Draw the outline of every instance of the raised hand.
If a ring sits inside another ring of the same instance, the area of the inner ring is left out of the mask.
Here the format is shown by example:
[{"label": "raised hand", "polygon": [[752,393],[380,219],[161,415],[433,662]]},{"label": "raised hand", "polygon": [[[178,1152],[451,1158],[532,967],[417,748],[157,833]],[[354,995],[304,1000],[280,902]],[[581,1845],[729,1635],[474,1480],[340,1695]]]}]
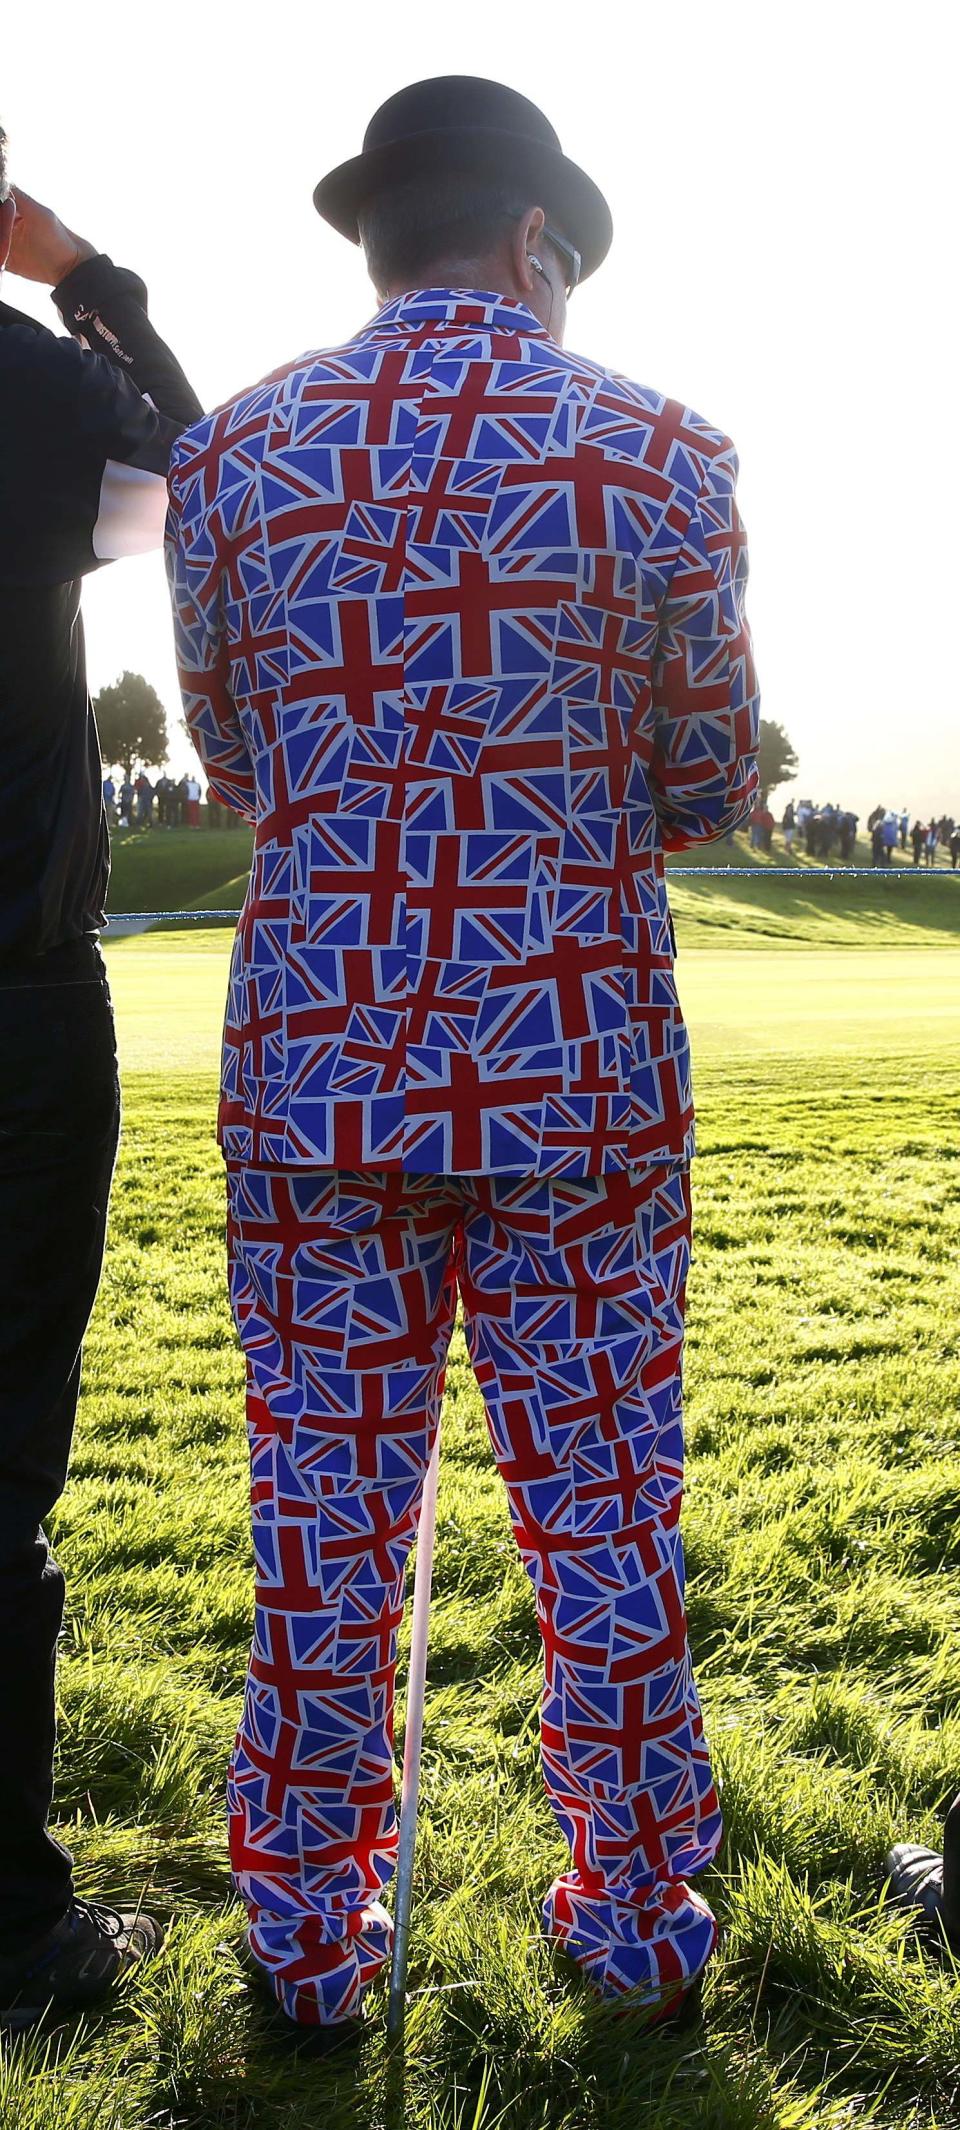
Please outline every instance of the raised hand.
[{"label": "raised hand", "polygon": [[15,194],[16,213],[7,265],[10,272],[23,278],[55,287],[81,260],[94,255],[96,247],[67,228],[53,212],[17,187]]}]

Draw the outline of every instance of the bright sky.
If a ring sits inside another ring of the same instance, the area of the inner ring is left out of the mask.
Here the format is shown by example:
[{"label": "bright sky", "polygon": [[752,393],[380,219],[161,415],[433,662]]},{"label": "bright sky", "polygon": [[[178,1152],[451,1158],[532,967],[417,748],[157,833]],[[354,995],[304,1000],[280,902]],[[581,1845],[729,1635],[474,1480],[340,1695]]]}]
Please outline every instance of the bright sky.
[{"label": "bright sky", "polygon": [[[750,610],[766,714],[784,723],[802,759],[797,791],[867,811],[876,803],[960,814],[957,680],[945,648],[956,587],[956,201],[953,151],[958,35],[941,0],[894,7],[885,0],[664,0],[655,8],[614,0],[595,12],[485,0],[483,5],[317,7],[316,0],[168,2],[162,10],[51,1],[6,12],[0,114],[11,138],[12,173],[86,236],[148,280],[152,317],[211,406],[308,347],[337,345],[375,308],[360,256],[315,216],[310,196],[317,177],[359,148],[367,118],[388,93],[422,75],[455,71],[496,75],[534,98],[611,200],[617,233],[607,265],[572,301],[567,344],[691,404],[734,437],[741,457],[740,497],[752,549]],[[93,691],[128,665],[154,681],[175,727],[179,708],[160,562],[150,559],[105,570],[84,594]],[[5,299],[52,320],[46,293],[6,277]],[[192,751],[178,730],[173,759],[185,767]]]}]

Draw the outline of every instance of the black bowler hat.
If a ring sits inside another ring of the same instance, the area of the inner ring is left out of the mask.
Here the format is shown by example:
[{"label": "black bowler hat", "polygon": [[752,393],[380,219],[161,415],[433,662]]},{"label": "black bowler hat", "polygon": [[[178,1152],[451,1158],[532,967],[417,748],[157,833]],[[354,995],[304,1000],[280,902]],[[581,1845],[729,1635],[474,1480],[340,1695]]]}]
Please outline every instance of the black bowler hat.
[{"label": "black bowler hat", "polygon": [[392,96],[377,110],[366,129],[362,153],[336,168],[317,185],[313,198],[318,212],[344,236],[359,244],[358,218],[367,204],[384,189],[412,177],[434,173],[483,174],[529,186],[531,204],[541,204],[582,255],[582,280],[602,263],[612,240],[612,218],[605,198],[585,172],[563,155],[556,133],[536,104],[503,84],[477,77],[454,75],[417,82]]}]

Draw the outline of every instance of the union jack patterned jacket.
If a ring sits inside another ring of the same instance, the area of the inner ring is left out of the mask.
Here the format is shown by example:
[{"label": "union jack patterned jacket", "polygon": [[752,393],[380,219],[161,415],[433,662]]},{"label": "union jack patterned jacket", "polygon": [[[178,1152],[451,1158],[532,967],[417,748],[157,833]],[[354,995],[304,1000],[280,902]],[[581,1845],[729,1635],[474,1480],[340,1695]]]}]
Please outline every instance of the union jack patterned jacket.
[{"label": "union jack patterned jacket", "polygon": [[731,442],[688,409],[563,350],[520,302],[441,288],[394,300],[343,349],[307,356],[187,431],[174,450],[168,547],[185,712],[214,793],[255,822],[255,855],[234,949],[224,1035],[220,1135],[228,1161],[253,1167],[370,1169],[579,1177],[687,1159],[693,1148],[688,1043],[677,998],[662,853],[721,834],[747,816],[756,786],[757,697],[743,598],[747,567]]}]

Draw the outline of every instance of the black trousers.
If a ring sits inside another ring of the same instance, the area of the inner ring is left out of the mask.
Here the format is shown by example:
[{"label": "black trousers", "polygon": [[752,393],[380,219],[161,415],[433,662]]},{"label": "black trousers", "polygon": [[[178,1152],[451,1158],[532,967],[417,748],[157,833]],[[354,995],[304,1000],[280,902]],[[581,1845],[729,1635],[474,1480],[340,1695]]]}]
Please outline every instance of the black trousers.
[{"label": "black trousers", "polygon": [[45,1830],[52,1792],[55,1737],[54,1686],[56,1647],[63,1616],[64,1582],[41,1528],[65,1484],[79,1389],[81,1347],[101,1272],[109,1195],[119,1133],[120,1105],[112,1011],[102,959],[92,943],[82,943],[18,968],[0,968],[0,1950],[11,1951],[56,1923],[72,1901],[71,1856]]}]

